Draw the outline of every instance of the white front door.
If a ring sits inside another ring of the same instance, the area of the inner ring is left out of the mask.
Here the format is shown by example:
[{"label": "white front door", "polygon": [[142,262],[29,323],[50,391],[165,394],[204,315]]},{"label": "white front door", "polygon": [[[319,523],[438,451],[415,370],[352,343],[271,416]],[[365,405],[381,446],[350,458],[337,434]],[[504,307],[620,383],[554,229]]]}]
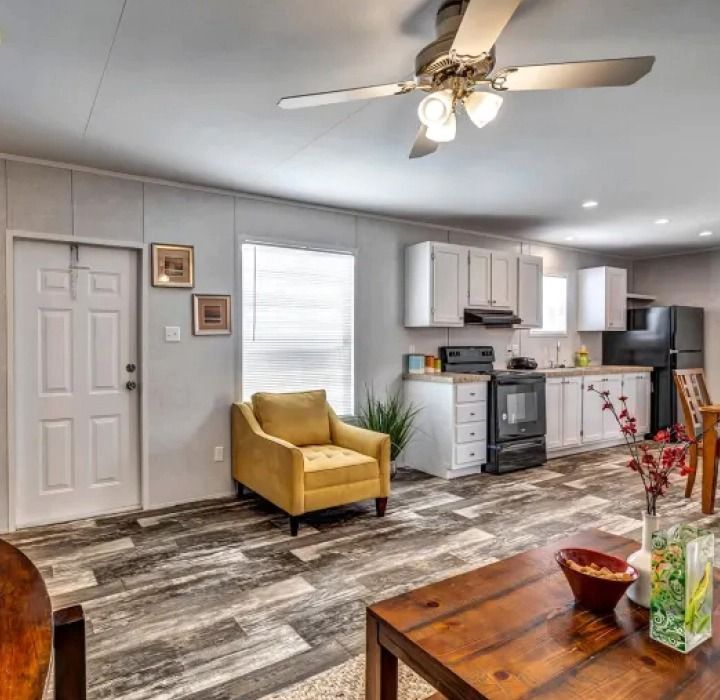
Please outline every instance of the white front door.
[{"label": "white front door", "polygon": [[73,249],[69,244],[21,241],[15,243],[14,322],[16,435],[15,463],[16,525],[25,526],[98,515],[136,506],[140,504],[138,390],[127,382],[138,382],[138,334],[136,253],[126,249],[80,246]]}]

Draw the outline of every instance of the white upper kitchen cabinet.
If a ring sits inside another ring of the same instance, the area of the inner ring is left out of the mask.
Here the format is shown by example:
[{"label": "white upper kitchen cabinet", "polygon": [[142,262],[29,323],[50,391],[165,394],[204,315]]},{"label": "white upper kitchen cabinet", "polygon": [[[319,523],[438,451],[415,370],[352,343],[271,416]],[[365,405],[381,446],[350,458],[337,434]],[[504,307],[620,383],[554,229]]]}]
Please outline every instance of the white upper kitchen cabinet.
[{"label": "white upper kitchen cabinet", "polygon": [[491,303],[493,308],[508,310],[514,310],[516,305],[517,279],[517,257],[513,255],[504,253],[492,252],[492,267],[491,284],[492,294]]},{"label": "white upper kitchen cabinet", "polygon": [[624,268],[602,267],[579,270],[578,275],[578,331],[619,331],[626,330],[627,295],[627,272]]},{"label": "white upper kitchen cabinet", "polygon": [[543,322],[543,258],[539,256],[520,255],[518,259],[518,305],[517,312],[522,321],[522,328],[542,328]]},{"label": "white upper kitchen cabinet", "polygon": [[492,304],[492,252],[483,249],[469,248],[469,289],[468,300],[469,306],[476,307],[490,307]]},{"label": "white upper kitchen cabinet", "polygon": [[517,283],[517,257],[511,254],[470,247],[468,264],[469,278],[468,306],[472,308],[482,308],[504,310],[514,310],[516,305]]},{"label": "white upper kitchen cabinet", "polygon": [[468,293],[468,247],[434,242],[426,242],[407,247],[405,253],[405,327],[416,327],[439,326],[443,327],[462,326]]}]

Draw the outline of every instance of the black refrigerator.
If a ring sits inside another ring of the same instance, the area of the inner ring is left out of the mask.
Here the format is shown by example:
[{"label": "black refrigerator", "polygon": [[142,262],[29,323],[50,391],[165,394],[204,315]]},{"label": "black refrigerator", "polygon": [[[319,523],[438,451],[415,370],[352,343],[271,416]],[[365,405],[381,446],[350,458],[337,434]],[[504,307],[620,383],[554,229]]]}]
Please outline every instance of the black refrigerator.
[{"label": "black refrigerator", "polygon": [[627,330],[623,332],[603,332],[603,365],[640,365],[653,367],[652,378],[651,429],[653,433],[678,422],[678,402],[673,377],[673,369],[704,368],[704,312],[702,308],[681,306],[653,307],[628,310]]}]

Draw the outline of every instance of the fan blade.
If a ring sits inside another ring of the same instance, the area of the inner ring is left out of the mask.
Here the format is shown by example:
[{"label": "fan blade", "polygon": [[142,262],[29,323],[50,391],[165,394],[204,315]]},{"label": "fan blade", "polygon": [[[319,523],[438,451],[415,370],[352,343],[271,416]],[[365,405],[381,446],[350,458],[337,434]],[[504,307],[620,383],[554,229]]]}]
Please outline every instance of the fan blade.
[{"label": "fan blade", "polygon": [[599,87],[624,86],[633,84],[651,71],[655,60],[654,56],[639,57],[529,66],[525,66],[503,69],[492,79],[492,87],[498,90],[512,90],[510,91],[565,89]]},{"label": "fan blade", "polygon": [[395,83],[311,94],[285,97],[278,102],[278,106],[284,109],[294,109],[346,102],[357,100],[362,100],[408,93],[415,89],[418,85],[413,81]]},{"label": "fan blade", "polygon": [[427,128],[423,125],[419,130],[409,156],[410,159],[420,158],[432,154],[437,150],[439,146],[438,142],[432,140],[426,137]]},{"label": "fan blade", "polygon": [[451,56],[453,51],[459,57],[469,56],[476,57],[490,52],[500,34],[515,12],[522,0],[470,0],[462,19],[451,48]]}]

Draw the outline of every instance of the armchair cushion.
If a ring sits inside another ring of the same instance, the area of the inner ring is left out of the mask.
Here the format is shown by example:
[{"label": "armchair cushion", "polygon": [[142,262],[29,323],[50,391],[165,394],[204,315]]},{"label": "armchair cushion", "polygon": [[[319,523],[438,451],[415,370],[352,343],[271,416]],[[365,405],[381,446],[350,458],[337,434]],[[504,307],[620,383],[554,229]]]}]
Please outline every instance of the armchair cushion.
[{"label": "armchair cushion", "polygon": [[364,481],[378,480],[380,476],[380,470],[377,460],[349,449],[330,444],[323,445],[310,445],[299,448],[304,460],[305,490],[312,490],[351,484]]},{"label": "armchair cushion", "polygon": [[279,394],[259,392],[252,396],[253,411],[264,432],[297,446],[325,444],[330,442],[330,423],[325,390]]}]

